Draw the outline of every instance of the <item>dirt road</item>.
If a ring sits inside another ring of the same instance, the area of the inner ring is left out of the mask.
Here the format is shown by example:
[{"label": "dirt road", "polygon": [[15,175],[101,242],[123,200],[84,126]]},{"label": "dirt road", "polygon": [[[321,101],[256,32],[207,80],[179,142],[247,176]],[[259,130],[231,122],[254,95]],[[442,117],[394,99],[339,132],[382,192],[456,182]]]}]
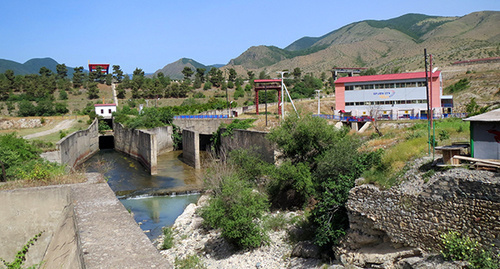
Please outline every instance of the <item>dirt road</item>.
[{"label": "dirt road", "polygon": [[64,120],[60,122],[55,126],[52,129],[36,133],[24,136],[23,138],[26,139],[30,139],[43,136],[57,132],[61,131],[62,130],[70,128],[74,123],[75,121],[74,119],[70,119],[68,120]]}]

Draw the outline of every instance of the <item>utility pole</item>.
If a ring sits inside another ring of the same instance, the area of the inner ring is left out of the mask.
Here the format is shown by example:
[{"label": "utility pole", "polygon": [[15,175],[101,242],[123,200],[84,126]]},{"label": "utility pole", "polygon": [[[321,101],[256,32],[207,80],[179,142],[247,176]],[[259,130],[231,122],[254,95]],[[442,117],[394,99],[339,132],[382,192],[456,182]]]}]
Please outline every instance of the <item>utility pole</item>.
[{"label": "utility pole", "polygon": [[427,57],[427,51],[428,50],[424,49],[425,69],[425,76],[426,82],[425,80],[427,103],[427,109],[428,129],[428,154],[430,155],[431,142],[430,135],[430,125],[431,127],[430,116],[431,112],[430,111],[430,105],[429,92],[428,73],[427,64],[428,66]]},{"label": "utility pole", "polygon": [[320,115],[320,94],[321,90],[315,90],[317,94],[318,98],[318,105],[317,114]]},{"label": "utility pole", "polygon": [[289,73],[288,71],[282,71],[281,73],[280,71],[281,77],[281,116],[283,120],[285,116],[284,103],[285,98],[284,91],[284,74]]}]

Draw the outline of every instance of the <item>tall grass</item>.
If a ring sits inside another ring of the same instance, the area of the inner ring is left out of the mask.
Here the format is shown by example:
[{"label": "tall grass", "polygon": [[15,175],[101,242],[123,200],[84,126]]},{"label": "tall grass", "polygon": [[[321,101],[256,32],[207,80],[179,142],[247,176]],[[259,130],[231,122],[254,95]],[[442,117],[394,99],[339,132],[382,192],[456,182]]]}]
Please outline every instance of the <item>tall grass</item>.
[{"label": "tall grass", "polygon": [[[389,188],[399,183],[398,177],[404,173],[409,162],[417,158],[422,157],[428,153],[428,126],[426,121],[418,121],[412,126],[401,131],[397,130],[385,130],[385,135],[379,138],[375,138],[370,144],[377,145],[389,140],[392,144],[386,147],[380,165],[364,173],[365,183],[370,183],[375,184],[383,188]],[[457,118],[449,118],[451,119],[438,120],[434,121],[435,131],[434,129],[435,137],[440,141],[437,141],[438,145],[448,145],[457,142],[465,142],[469,140],[470,133],[469,128],[469,123]],[[431,130],[431,136],[434,131]]]}]

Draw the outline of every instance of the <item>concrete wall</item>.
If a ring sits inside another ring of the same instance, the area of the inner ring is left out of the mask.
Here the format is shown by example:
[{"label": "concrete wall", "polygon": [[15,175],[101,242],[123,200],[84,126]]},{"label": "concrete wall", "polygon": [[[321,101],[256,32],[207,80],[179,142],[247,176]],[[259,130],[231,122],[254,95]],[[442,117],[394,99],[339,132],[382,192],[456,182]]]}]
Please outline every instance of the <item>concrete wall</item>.
[{"label": "concrete wall", "polygon": [[60,153],[60,159],[62,164],[65,164],[71,169],[82,163],[89,158],[99,150],[99,143],[98,122],[97,117],[86,130],[77,131],[69,135],[57,142],[57,147]]},{"label": "concrete wall", "polygon": [[[72,217],[71,196],[71,191],[69,187],[43,187],[0,192],[0,221],[2,228],[0,232],[0,256],[10,262],[12,262],[17,252],[32,238],[37,234],[43,231],[42,235],[36,243],[30,247],[27,256],[26,266],[29,266],[40,263],[44,258],[47,248],[49,253],[56,242],[55,237],[60,241],[66,241],[65,248],[58,254],[52,253],[48,255],[53,258],[62,256],[60,255],[68,250],[72,251],[66,260],[59,260],[58,268],[66,263],[72,266],[63,268],[81,268],[81,264],[80,257],[73,253],[78,253],[77,248],[77,241]],[[69,216],[70,222],[66,225],[62,225]],[[67,230],[63,231],[65,226]],[[69,240],[60,240],[64,238]]]},{"label": "concrete wall", "polygon": [[158,150],[156,134],[148,131],[135,129],[129,129],[125,128],[119,123],[114,123],[113,127],[115,138],[115,150],[122,152],[136,159],[144,165],[150,172],[153,175],[157,173],[157,158]]},{"label": "concrete wall", "polygon": [[472,238],[489,247],[494,244],[499,251],[500,235],[500,182],[494,173],[483,171],[468,171],[461,169],[449,170],[417,194],[407,193],[394,188],[386,191],[382,191],[372,185],[362,185],[351,190],[347,206],[349,213],[350,228],[349,236],[346,242],[356,249],[368,244],[372,245],[390,240],[393,244],[406,245],[428,249],[434,249],[440,245],[441,240],[440,235],[451,230],[457,231]]},{"label": "concrete wall", "polygon": [[233,119],[174,119],[172,122],[182,130],[187,129],[194,130],[202,134],[211,134],[217,131],[222,122],[223,123],[230,124]]},{"label": "concrete wall", "polygon": [[184,162],[198,170],[201,167],[200,162],[200,155],[199,150],[200,152],[199,134],[197,131],[193,131],[185,129],[182,133],[183,135],[183,158]]},{"label": "concrete wall", "polygon": [[150,129],[148,129],[148,131],[155,134],[156,135],[157,145],[158,154],[163,154],[161,153],[173,151],[174,147],[173,146],[173,142],[172,138],[173,128],[172,126],[164,126],[162,127],[158,127]]},{"label": "concrete wall", "polygon": [[[268,140],[266,138],[267,133],[263,132],[244,130],[233,130],[233,134],[229,136],[221,136],[220,140],[221,142],[221,148],[228,153],[233,150],[238,149],[252,149],[261,155],[262,159],[270,163],[274,163],[275,159],[274,156],[275,146]],[[222,132],[225,132],[225,129],[222,129]]]},{"label": "concrete wall", "polygon": [[163,258],[115,195],[99,173],[86,174],[89,179],[88,183],[21,189],[0,192],[0,248],[0,257],[9,262],[13,261],[17,252],[35,235],[42,231],[42,236],[28,249],[26,262],[23,268],[43,262],[41,268],[89,269],[94,268],[173,268],[169,263]]}]

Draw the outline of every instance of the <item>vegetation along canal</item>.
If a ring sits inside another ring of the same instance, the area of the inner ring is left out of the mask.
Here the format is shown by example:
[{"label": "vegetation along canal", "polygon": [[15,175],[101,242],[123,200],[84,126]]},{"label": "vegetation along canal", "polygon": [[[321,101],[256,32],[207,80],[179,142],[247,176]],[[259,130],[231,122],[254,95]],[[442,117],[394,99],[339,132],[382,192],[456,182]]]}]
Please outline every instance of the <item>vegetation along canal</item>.
[{"label": "vegetation along canal", "polygon": [[[146,169],[136,160],[114,150],[102,150],[87,161],[87,172],[101,172],[106,176],[109,185],[126,208],[134,214],[134,218],[140,225],[150,239],[157,238],[162,232],[162,227],[172,225],[188,204],[196,202],[199,197],[199,194],[179,195],[171,195],[172,191],[181,189],[182,190],[196,189],[200,172],[182,162],[179,158],[183,151],[168,152],[158,156],[157,175],[150,175]],[[159,196],[166,193],[167,195]]]}]

